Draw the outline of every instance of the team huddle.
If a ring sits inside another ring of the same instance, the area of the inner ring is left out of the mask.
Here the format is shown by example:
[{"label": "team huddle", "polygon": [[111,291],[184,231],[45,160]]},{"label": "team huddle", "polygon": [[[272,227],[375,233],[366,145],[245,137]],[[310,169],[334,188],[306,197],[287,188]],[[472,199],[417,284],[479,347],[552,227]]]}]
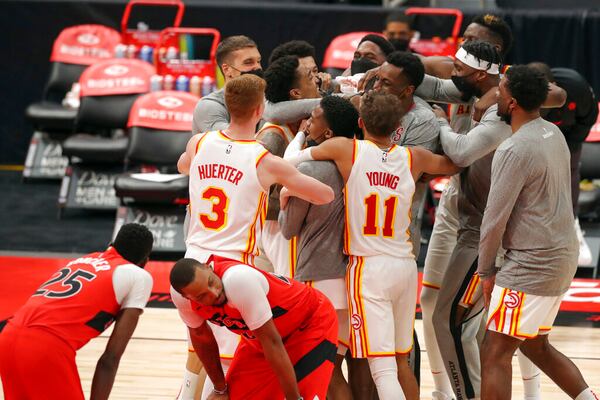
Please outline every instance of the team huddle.
[{"label": "team huddle", "polygon": [[[464,41],[454,58],[421,56],[395,48],[407,44],[402,18],[388,22],[387,37],[367,34],[358,45],[346,80],[335,80],[317,69],[312,45],[297,40],[275,48],[263,73],[257,44],[243,35],[223,39],[217,50],[217,62],[225,78],[225,88],[200,99],[194,114],[193,135],[179,160],[178,171],[189,176],[190,203],[187,216],[185,257],[175,263],[170,274],[171,296],[189,332],[190,351],[179,399],[190,400],[198,390],[202,399],[419,399],[419,368],[414,329],[418,285],[416,261],[421,245],[419,216],[431,177],[452,176],[439,202],[426,257],[421,298],[425,342],[434,384],[433,399],[511,399],[511,357],[518,355],[526,400],[540,399],[540,375],[542,371],[575,400],[597,399],[574,364],[548,343],[548,334],[577,267],[579,248],[573,212],[570,147],[559,127],[539,116],[542,109],[563,107],[566,96],[539,64],[504,68],[502,60],[513,42],[509,27],[497,16],[476,17],[464,33]],[[6,399],[44,398],[83,399],[75,363],[74,352],[116,319],[115,329],[94,374],[91,399],[108,399],[121,356],[150,293],[151,277],[142,270],[152,247],[152,237],[144,226],[125,224],[110,249],[74,261],[41,287],[0,333],[0,368]],[[46,376],[49,368],[53,374],[42,388],[25,384],[32,370]],[[73,315],[68,332],[52,314],[63,308]],[[340,93],[340,82],[354,84],[353,93]],[[33,340],[40,350],[21,357]],[[12,366],[33,365],[26,373]],[[449,104],[447,111],[431,103]]]}]

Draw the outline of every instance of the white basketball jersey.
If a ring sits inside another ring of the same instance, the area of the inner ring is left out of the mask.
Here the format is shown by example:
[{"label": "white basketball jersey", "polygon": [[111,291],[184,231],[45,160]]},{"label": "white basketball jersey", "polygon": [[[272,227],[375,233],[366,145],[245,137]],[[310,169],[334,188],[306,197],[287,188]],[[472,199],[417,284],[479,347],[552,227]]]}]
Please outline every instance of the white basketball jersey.
[{"label": "white basketball jersey", "polygon": [[212,131],[204,134],[198,142],[195,155],[191,163],[189,176],[190,208],[190,225],[186,244],[187,248],[186,257],[203,258],[208,254],[214,254],[252,264],[254,256],[259,255],[258,246],[266,212],[268,194],[263,188],[258,180],[257,167],[262,159],[268,152],[263,146],[254,140],[232,140],[221,131]]},{"label": "white basketball jersey", "polygon": [[365,256],[386,255],[402,258],[414,258],[408,230],[411,219],[410,213],[415,184],[411,172],[411,154],[408,148],[395,145],[384,151],[368,140],[354,140],[353,166],[345,188],[346,221],[345,244],[345,253],[354,256]]}]

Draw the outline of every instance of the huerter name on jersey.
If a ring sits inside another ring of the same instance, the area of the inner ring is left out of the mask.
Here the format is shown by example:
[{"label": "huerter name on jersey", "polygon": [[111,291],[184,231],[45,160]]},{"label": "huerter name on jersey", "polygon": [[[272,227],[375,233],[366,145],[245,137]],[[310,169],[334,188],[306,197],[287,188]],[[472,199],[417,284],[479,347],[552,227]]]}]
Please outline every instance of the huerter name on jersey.
[{"label": "huerter name on jersey", "polygon": [[244,173],[233,167],[221,164],[204,164],[198,166],[199,178],[202,179],[222,179],[237,185],[239,184],[240,180],[243,176]]}]

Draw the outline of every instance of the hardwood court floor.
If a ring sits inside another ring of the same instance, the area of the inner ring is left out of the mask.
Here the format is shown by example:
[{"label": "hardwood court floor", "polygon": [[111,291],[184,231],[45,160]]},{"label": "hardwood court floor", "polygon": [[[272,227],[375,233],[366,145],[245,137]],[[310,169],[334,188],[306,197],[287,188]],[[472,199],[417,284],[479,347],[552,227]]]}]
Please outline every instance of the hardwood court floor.
[{"label": "hardwood court floor", "polygon": [[[116,400],[175,399],[178,392],[187,353],[185,329],[174,309],[149,308],[145,311],[122,359],[111,397]],[[567,327],[554,327],[550,340],[560,350],[570,357],[581,370],[588,383],[596,390],[600,389],[600,329]],[[89,398],[89,391],[96,362],[105,347],[109,331],[90,343],[78,352],[77,361],[86,398]],[[432,383],[427,356],[423,351],[421,368],[422,380],[421,389],[422,399],[431,399]],[[547,400],[560,400],[569,398],[548,379],[544,376],[542,382],[542,399]],[[523,399],[522,386],[516,357],[513,363],[513,399]],[[422,338],[422,324],[419,319],[415,324],[420,338]]]}]

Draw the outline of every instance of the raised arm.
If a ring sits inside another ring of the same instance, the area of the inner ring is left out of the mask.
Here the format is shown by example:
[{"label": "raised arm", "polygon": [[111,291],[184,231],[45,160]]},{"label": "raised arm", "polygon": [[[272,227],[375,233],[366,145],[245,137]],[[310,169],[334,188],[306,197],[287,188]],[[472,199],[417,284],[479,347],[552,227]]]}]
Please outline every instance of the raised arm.
[{"label": "raised arm", "polygon": [[326,204],[330,202],[334,199],[334,194],[331,188],[315,179],[300,173],[293,165],[279,157],[267,154],[258,166],[258,176],[262,186],[268,190],[272,184],[280,184],[287,188],[291,196],[299,197],[314,204]]},{"label": "raised arm", "polygon": [[[508,136],[510,132],[510,128],[503,122],[496,120],[491,120],[485,116],[482,121],[465,135],[455,133],[444,118],[438,118],[441,127],[440,134],[440,140],[445,154],[459,167],[467,167],[477,160],[494,151]],[[495,108],[488,112],[495,113]],[[501,133],[506,132],[506,135]]]},{"label": "raised arm", "polygon": [[439,155],[433,153],[421,147],[411,147],[410,150],[412,161],[412,166],[411,171],[415,182],[418,181],[423,174],[436,175],[453,175],[460,171],[460,168],[455,165],[447,156]]},{"label": "raised arm", "polygon": [[313,109],[318,106],[321,100],[319,97],[314,99],[305,99],[285,101],[277,103],[266,102],[266,106],[263,115],[264,120],[275,123],[282,123],[295,122],[309,117]]},{"label": "raised arm", "polygon": [[429,75],[425,75],[423,82],[418,87],[415,92],[415,95],[427,101],[456,104],[465,104],[468,102],[462,99],[463,94],[456,87],[450,79],[442,79]]}]

